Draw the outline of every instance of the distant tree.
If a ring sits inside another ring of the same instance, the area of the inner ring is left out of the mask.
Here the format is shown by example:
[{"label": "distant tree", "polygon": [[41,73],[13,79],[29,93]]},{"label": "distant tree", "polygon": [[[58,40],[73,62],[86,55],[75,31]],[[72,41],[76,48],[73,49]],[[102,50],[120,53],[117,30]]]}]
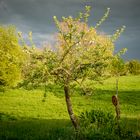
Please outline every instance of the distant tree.
[{"label": "distant tree", "polygon": [[127,64],[120,56],[116,55],[115,55],[111,62],[109,67],[111,72],[110,71],[112,77],[113,76],[119,76],[117,77],[125,75],[129,72],[128,71]]},{"label": "distant tree", "polygon": [[5,86],[12,87],[17,85],[17,82],[21,80],[21,66],[23,62],[24,58],[24,54],[21,47],[18,42],[18,39],[16,30],[14,26],[0,26],[0,84],[1,86]]},{"label": "distant tree", "polygon": [[129,73],[135,75],[136,75],[140,74],[140,61],[138,60],[133,60],[129,61],[127,65],[128,67]]}]

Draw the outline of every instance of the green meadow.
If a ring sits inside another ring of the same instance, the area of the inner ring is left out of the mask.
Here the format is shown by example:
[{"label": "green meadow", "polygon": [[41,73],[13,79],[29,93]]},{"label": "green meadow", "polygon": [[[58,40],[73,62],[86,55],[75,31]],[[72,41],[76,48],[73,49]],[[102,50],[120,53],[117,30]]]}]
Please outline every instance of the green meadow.
[{"label": "green meadow", "polygon": [[[51,140],[74,140],[79,139],[70,121],[65,102],[65,99],[62,87],[57,86],[52,84],[51,87],[47,87],[46,97],[44,97],[44,89],[42,88],[27,90],[22,88],[16,89],[9,89],[0,92],[0,140],[38,140],[42,139]],[[121,113],[121,117],[120,122],[125,128],[132,132],[134,136],[133,138],[136,139],[140,137],[140,76],[122,76],[119,80],[119,96]],[[73,105],[74,113],[78,116],[83,112],[93,110],[101,110],[104,112],[110,112],[115,115],[115,109],[112,103],[112,96],[116,94],[115,78],[109,78],[102,83],[104,84],[98,84],[88,80],[89,84],[95,88],[91,95],[81,95],[81,91],[77,85],[71,92],[71,96]]]}]

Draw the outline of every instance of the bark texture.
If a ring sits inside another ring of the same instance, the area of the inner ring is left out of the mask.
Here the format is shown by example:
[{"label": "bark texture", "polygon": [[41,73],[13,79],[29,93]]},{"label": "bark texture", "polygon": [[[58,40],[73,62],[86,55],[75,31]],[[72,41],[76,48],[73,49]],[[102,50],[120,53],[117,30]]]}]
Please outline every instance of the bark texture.
[{"label": "bark texture", "polygon": [[72,122],[73,125],[75,129],[79,129],[77,128],[79,127],[77,119],[73,112],[72,105],[69,93],[70,91],[69,92],[69,87],[70,86],[66,85],[64,87],[65,96],[66,102],[68,113]]}]

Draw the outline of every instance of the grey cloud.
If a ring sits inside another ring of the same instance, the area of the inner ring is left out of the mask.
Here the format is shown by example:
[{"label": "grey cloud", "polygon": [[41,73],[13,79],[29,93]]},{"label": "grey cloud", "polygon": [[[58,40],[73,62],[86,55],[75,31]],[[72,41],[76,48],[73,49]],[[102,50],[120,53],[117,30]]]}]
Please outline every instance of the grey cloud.
[{"label": "grey cloud", "polygon": [[[76,16],[77,13],[83,9],[85,5],[91,5],[92,7],[91,16],[89,20],[89,24],[92,26],[96,24],[96,23],[103,15],[107,7],[111,7],[111,12],[109,17],[106,21],[99,29],[100,31],[104,31],[108,33],[109,34],[113,34],[114,31],[119,27],[123,25],[126,25],[126,30],[116,44],[116,50],[125,47],[129,48],[128,53],[129,57],[127,58],[136,58],[140,59],[139,51],[140,51],[139,45],[140,43],[140,38],[139,40],[140,32],[140,26],[139,28],[140,22],[140,1],[138,0],[126,0],[128,1],[122,0],[0,0],[0,23],[5,24],[15,24],[19,31],[20,29],[25,34],[29,32],[29,31],[33,31],[34,39],[37,44],[39,44],[44,41],[48,41],[52,42],[53,40],[52,34],[56,32],[56,30],[52,17],[55,15],[60,19],[61,16],[67,16],[69,15]],[[138,51],[135,51],[131,48],[133,48]]]}]

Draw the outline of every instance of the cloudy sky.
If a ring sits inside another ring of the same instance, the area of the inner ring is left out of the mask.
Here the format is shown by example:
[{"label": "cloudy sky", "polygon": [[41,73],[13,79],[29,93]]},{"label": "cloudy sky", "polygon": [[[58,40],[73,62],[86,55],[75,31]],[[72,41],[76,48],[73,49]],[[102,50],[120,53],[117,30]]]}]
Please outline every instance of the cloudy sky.
[{"label": "cloudy sky", "polygon": [[106,10],[106,8],[111,7],[111,12],[108,19],[106,21],[99,29],[101,32],[105,32],[108,34],[113,34],[116,29],[123,25],[126,25],[126,30],[121,36],[118,40],[116,44],[116,51],[117,51],[124,47],[128,48],[128,50],[124,57],[127,59],[140,59],[140,0],[0,0],[0,24],[6,25],[8,24],[12,24],[16,26],[18,31],[24,32],[25,38],[30,30],[33,32],[33,36],[34,42],[38,44],[38,46],[43,42],[53,42],[54,34],[57,30],[53,21],[53,15],[57,16],[59,19],[63,16],[68,16],[70,15],[74,17],[79,12],[83,10],[85,5],[89,5],[93,7],[92,8],[91,15],[89,21],[89,25],[92,26],[96,25],[97,21],[101,18]]}]

